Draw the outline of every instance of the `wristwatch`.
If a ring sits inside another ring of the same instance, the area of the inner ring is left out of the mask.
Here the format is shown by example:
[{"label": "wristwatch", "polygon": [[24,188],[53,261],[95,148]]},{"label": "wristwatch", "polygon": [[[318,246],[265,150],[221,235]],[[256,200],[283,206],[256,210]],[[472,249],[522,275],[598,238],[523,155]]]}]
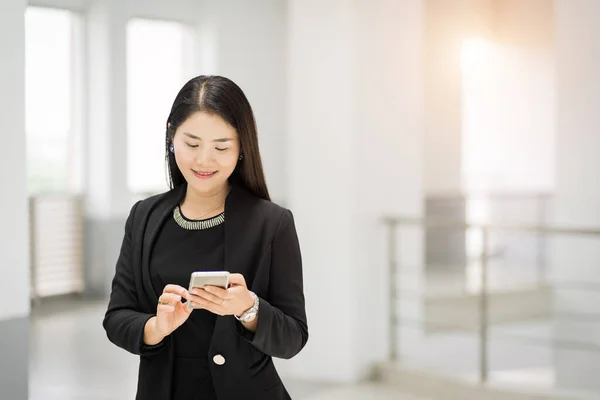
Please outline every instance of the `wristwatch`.
[{"label": "wristwatch", "polygon": [[250,293],[254,300],[254,303],[252,307],[246,311],[240,316],[234,315],[237,320],[243,323],[247,323],[250,322],[255,319],[258,313],[259,303],[259,299],[257,295],[253,292],[251,290]]}]

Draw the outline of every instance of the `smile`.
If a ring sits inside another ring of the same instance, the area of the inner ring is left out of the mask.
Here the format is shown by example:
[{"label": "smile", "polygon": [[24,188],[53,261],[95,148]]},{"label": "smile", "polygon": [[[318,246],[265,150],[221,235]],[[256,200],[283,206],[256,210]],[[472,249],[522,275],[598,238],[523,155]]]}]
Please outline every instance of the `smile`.
[{"label": "smile", "polygon": [[195,176],[201,179],[208,179],[214,176],[218,171],[210,172],[200,172],[192,170]]}]

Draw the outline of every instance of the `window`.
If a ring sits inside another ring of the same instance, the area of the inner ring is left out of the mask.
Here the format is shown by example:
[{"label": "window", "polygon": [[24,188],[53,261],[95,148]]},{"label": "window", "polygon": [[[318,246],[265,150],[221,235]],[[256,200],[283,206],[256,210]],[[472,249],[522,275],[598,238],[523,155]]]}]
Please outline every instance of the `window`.
[{"label": "window", "polygon": [[[552,53],[515,45],[495,42],[474,38],[465,40],[462,51],[463,73],[462,83],[463,101],[463,167],[466,190],[477,192],[503,191],[508,192],[552,192],[554,185],[554,103],[555,83]],[[535,163],[531,155],[535,155]]]},{"label": "window", "polygon": [[164,159],[165,153],[165,127],[172,103],[179,89],[191,77],[193,54],[191,47],[192,42],[190,30],[184,25],[172,22],[141,19],[133,19],[128,22],[127,31],[127,53],[128,161],[128,186],[133,193],[152,193],[166,190],[168,186]]},{"label": "window", "polygon": [[79,58],[81,54],[78,40],[81,26],[77,15],[65,10],[34,7],[28,7],[25,14],[26,40],[26,61],[25,70],[28,189],[30,194],[77,192],[81,189],[82,172],[80,143],[82,126],[80,105],[81,71]]},{"label": "window", "polygon": [[77,14],[64,10],[34,7],[28,7],[25,14],[25,69],[27,172],[31,224],[30,241],[32,245],[30,290],[32,297],[43,297],[84,291],[84,283],[81,257],[82,235],[82,219],[79,200],[74,194],[81,193],[83,172],[82,163],[83,155],[81,141],[83,129],[82,116],[82,44],[79,39],[83,37],[81,20]]}]

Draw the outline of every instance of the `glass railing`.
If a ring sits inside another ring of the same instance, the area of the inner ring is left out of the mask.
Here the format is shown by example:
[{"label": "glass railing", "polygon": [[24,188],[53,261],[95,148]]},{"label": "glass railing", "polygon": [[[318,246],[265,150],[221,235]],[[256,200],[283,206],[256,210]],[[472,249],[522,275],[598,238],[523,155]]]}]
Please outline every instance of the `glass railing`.
[{"label": "glass railing", "polygon": [[[501,384],[519,388],[595,393],[600,397],[600,386],[594,372],[600,364],[600,244],[600,229],[502,223],[486,224],[415,218],[385,217],[388,233],[388,257],[390,293],[389,313],[389,361],[418,367],[480,384]],[[461,268],[429,268],[424,261],[420,266],[402,261],[402,230],[415,230],[431,232],[440,229],[477,233],[480,249],[476,257],[467,260]],[[519,262],[513,257],[506,259],[492,248],[491,243],[500,243],[502,235],[509,235],[514,242],[516,235],[544,238],[542,250],[544,263],[529,259]]]}]

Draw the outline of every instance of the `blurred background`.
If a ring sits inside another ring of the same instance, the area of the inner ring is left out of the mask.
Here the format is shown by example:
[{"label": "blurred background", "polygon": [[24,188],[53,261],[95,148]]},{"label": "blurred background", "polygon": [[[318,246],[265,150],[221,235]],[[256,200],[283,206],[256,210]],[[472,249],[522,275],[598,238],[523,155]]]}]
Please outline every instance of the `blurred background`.
[{"label": "blurred background", "polygon": [[600,399],[600,185],[600,2],[596,0],[37,0],[0,0],[0,117],[4,150],[0,160],[0,276],[3,300],[0,304],[0,399],[34,399],[121,400],[134,398],[138,359],[109,343],[101,324],[127,215],[134,201],[167,190],[164,157],[165,122],[177,91],[191,77],[202,74],[224,74],[242,87],[254,108],[267,181],[274,201],[293,210],[303,253],[306,303],[311,340],[295,359],[275,362],[294,399],[412,399]]}]

